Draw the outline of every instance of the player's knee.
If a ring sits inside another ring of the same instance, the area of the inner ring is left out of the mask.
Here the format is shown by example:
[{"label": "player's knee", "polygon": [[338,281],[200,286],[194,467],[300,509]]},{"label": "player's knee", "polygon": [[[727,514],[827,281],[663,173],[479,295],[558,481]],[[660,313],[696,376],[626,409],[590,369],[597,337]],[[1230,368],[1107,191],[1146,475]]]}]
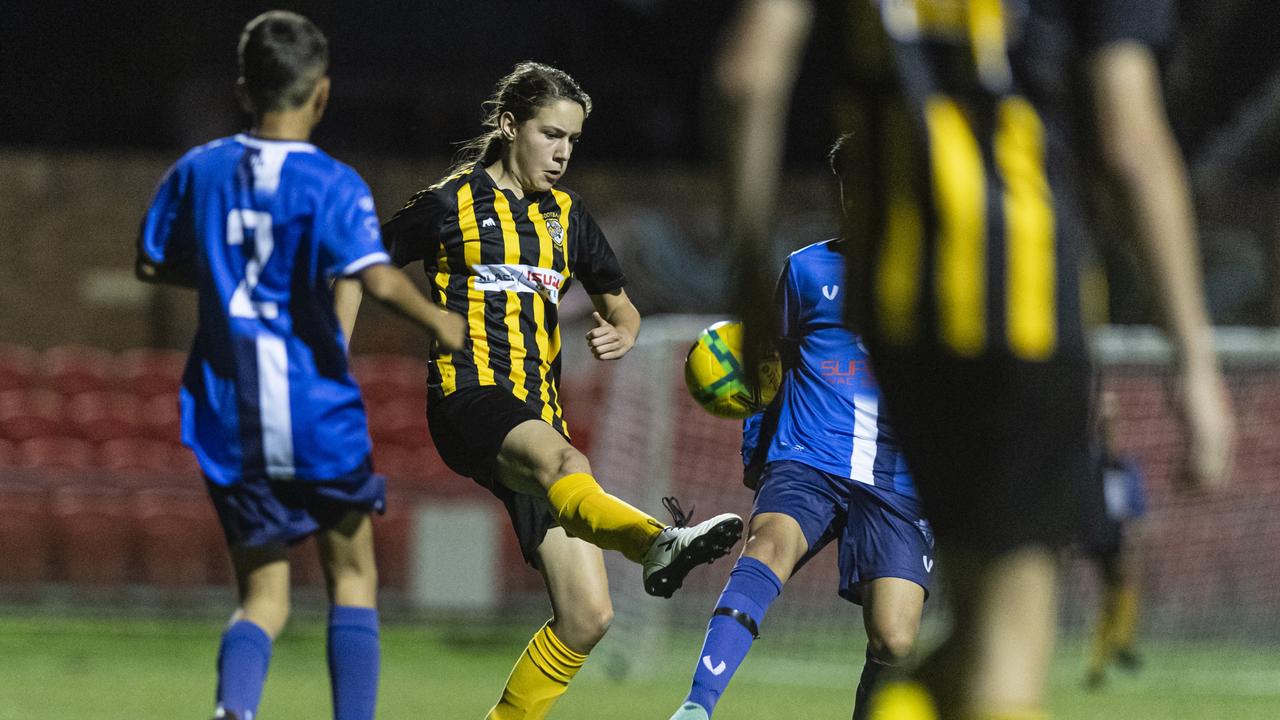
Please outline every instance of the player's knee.
[{"label": "player's knee", "polygon": [[260,597],[248,599],[244,602],[237,613],[237,619],[249,621],[260,627],[270,638],[275,639],[283,630],[288,621],[291,610],[290,604],[287,598],[269,598]]},{"label": "player's knee", "polygon": [[376,596],[378,577],[376,567],[371,564],[367,566],[347,564],[329,569],[329,587],[331,598],[336,604],[361,606],[370,605]]},{"label": "player's knee", "polygon": [[575,448],[566,444],[566,446],[550,454],[539,470],[543,476],[542,481],[543,487],[548,487],[552,483],[568,475],[578,473],[591,474],[591,468],[586,456]]},{"label": "player's knee", "polygon": [[877,628],[873,627],[868,629],[868,647],[872,655],[884,662],[891,665],[901,664],[913,653],[916,636],[914,629],[903,627],[897,627]]},{"label": "player's knee", "polygon": [[742,556],[754,558],[767,566],[781,578],[788,577],[796,562],[803,553],[804,549],[803,537],[797,539],[789,537],[784,533],[779,533],[774,525],[767,525],[762,527],[753,529],[744,546]]},{"label": "player's knee", "polygon": [[610,628],[614,616],[611,604],[606,603],[576,608],[558,619],[556,631],[562,642],[579,652],[588,651],[602,639]]}]

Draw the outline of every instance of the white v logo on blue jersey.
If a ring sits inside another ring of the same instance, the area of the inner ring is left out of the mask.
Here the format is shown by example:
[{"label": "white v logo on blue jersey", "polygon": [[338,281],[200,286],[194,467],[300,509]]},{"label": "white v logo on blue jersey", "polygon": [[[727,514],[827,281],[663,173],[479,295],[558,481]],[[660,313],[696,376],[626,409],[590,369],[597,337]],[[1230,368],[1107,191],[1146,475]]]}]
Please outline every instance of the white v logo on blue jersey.
[{"label": "white v logo on blue jersey", "polygon": [[839,285],[823,285],[822,290],[823,296],[828,300],[833,300],[837,297],[839,290]]}]

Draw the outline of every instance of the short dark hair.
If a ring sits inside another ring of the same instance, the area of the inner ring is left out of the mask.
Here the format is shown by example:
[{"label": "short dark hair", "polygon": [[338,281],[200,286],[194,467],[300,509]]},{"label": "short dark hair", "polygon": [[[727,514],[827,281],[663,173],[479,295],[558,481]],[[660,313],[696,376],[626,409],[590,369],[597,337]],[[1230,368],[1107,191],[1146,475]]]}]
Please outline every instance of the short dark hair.
[{"label": "short dark hair", "polygon": [[327,72],[329,56],[327,38],[310,20],[294,12],[275,10],[263,13],[247,23],[240,37],[238,48],[240,74],[256,113],[289,110],[302,105],[311,94],[317,81]]},{"label": "short dark hair", "polygon": [[845,172],[848,168],[848,160],[847,156],[854,136],[852,132],[842,134],[838,137],[829,150],[827,158],[829,166],[834,174],[843,181]]}]

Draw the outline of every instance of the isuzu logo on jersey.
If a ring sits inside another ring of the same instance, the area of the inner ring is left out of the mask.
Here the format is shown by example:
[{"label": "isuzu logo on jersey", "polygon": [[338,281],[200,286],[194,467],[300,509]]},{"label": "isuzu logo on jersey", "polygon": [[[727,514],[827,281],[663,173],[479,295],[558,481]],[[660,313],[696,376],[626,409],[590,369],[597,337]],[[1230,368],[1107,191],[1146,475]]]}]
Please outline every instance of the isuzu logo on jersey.
[{"label": "isuzu logo on jersey", "polygon": [[546,219],[547,229],[551,237],[553,244],[559,247],[563,245],[563,238],[564,232],[563,227],[555,217],[550,217]]},{"label": "isuzu logo on jersey", "polygon": [[564,286],[565,278],[561,273],[546,268],[515,264],[477,264],[472,266],[475,277],[474,288],[483,291],[511,291],[525,293],[536,293],[553,304],[558,304],[560,290]]}]

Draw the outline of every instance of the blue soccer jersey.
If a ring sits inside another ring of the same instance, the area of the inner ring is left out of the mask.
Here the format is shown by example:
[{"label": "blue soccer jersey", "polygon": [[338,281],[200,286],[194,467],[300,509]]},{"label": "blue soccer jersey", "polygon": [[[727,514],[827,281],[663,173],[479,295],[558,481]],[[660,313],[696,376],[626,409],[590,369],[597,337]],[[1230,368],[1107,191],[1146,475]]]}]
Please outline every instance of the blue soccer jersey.
[{"label": "blue soccer jersey", "polygon": [[211,482],[227,486],[244,479],[342,480],[368,469],[370,444],[364,410],[357,385],[348,370],[345,342],[333,309],[331,280],[388,260],[370,192],[356,172],[308,143],[273,141],[238,135],[201,146],[187,153],[164,177],[145,217],[139,241],[139,257],[169,275],[190,278],[199,290],[199,325],[181,388],[182,436]]},{"label": "blue soccer jersey", "polygon": [[[766,442],[764,462],[792,460],[869,485],[915,498],[914,485],[893,434],[880,409],[879,394],[866,351],[858,337],[847,329],[844,322],[845,259],[833,239],[808,246],[791,254],[783,268],[776,294],[780,312],[779,342],[784,365],[784,378],[769,413],[751,416],[744,425],[743,458],[752,458],[759,443]],[[760,440],[761,428],[766,414],[773,429],[772,434]]]}]

